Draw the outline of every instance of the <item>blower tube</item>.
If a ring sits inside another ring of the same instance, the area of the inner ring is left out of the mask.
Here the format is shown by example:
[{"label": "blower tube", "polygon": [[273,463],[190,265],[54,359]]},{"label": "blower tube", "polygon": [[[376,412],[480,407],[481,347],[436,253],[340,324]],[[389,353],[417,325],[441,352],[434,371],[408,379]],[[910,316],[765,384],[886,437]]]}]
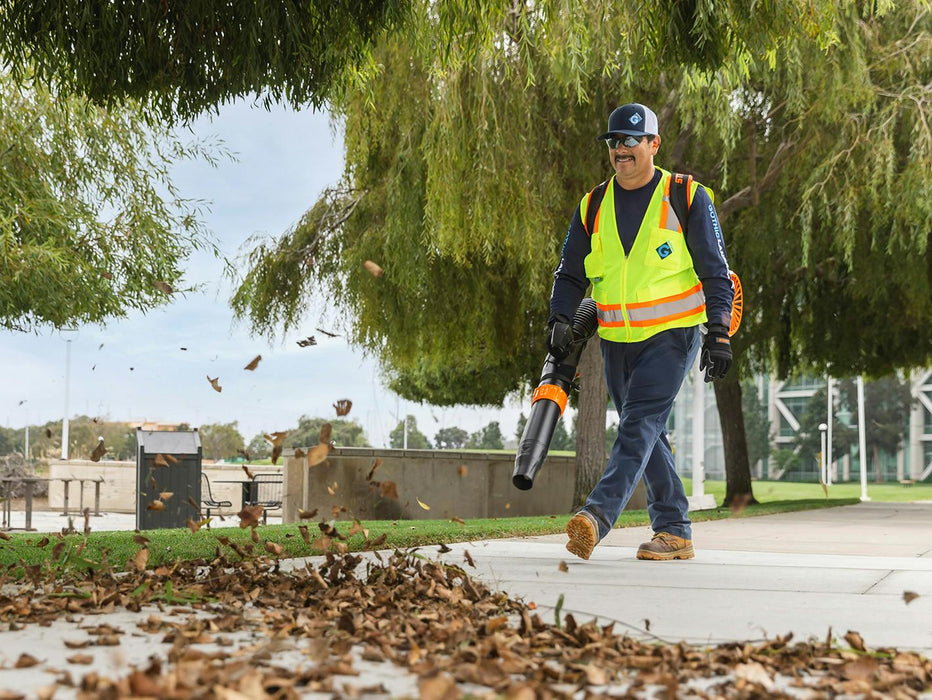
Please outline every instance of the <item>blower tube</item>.
[{"label": "blower tube", "polygon": [[577,309],[572,323],[574,341],[570,353],[560,361],[548,353],[545,360],[539,384],[533,393],[530,413],[518,448],[512,482],[519,490],[529,490],[547,455],[557,422],[565,409],[569,391],[575,387],[576,368],[586,343],[597,330],[597,307],[593,299],[585,297]]}]

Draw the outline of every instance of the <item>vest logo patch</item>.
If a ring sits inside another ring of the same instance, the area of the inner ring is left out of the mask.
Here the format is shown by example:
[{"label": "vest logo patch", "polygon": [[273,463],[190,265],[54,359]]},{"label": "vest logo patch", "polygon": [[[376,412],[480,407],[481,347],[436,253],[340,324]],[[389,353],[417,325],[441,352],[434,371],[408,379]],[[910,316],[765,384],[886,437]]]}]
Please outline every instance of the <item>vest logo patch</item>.
[{"label": "vest logo patch", "polygon": [[672,249],[669,242],[665,242],[657,248],[656,251],[658,255],[661,259],[664,259],[672,254]]}]

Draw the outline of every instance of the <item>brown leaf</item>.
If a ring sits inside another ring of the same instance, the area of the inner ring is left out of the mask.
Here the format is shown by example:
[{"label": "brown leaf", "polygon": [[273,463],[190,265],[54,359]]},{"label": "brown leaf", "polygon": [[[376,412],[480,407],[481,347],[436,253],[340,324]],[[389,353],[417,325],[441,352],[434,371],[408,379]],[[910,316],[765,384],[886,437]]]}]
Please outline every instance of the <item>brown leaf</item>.
[{"label": "brown leaf", "polygon": [[165,507],[164,503],[159,500],[154,500],[147,505],[147,510],[156,511],[164,511]]},{"label": "brown leaf", "polygon": [[841,673],[844,678],[848,680],[859,681],[869,681],[878,669],[878,661],[869,656],[863,656],[847,663],[841,668]]},{"label": "brown leaf", "polygon": [[436,671],[422,676],[418,680],[418,687],[421,700],[457,700],[462,696],[453,677],[447,673]]},{"label": "brown leaf", "polygon": [[164,491],[159,493],[159,498],[160,500],[165,501],[170,500],[173,496],[173,492]]},{"label": "brown leaf", "polygon": [[28,668],[37,665],[41,662],[39,660],[27,653],[21,653],[18,659],[14,664],[14,668]]},{"label": "brown leaf", "polygon": [[468,474],[468,468],[466,465],[462,464],[457,468],[457,472],[460,477],[466,477]]},{"label": "brown leaf", "polygon": [[93,663],[94,659],[93,654],[75,654],[66,658],[66,662],[67,661],[72,664],[81,665],[89,665]]},{"label": "brown leaf", "polygon": [[254,371],[257,367],[262,358],[261,354],[254,357],[244,368],[245,370]]},{"label": "brown leaf", "polygon": [[333,333],[318,327],[316,330],[321,333],[329,337],[338,337],[338,334]]},{"label": "brown leaf", "polygon": [[327,488],[328,493],[332,496],[336,495],[336,491],[338,484],[339,483],[335,482],[331,485],[328,485]]},{"label": "brown leaf", "polygon": [[93,451],[89,459],[94,462],[97,462],[107,453],[107,449],[104,443],[104,439],[102,437],[98,439],[98,442]]},{"label": "brown leaf", "polygon": [[298,529],[306,545],[310,545],[310,537],[309,532],[307,526],[303,525],[298,525]]},{"label": "brown leaf", "polygon": [[179,460],[178,459],[178,458],[171,454],[165,454],[164,456],[167,461],[171,464],[177,464]]},{"label": "brown leaf", "polygon": [[279,458],[280,458],[283,448],[280,444],[275,446],[273,446],[271,454],[271,461],[273,465],[276,465]]},{"label": "brown leaf", "polygon": [[366,260],[363,264],[364,268],[372,275],[376,277],[381,277],[383,274],[383,269],[378,265],[374,262],[370,260]]},{"label": "brown leaf", "polygon": [[561,560],[558,565],[558,570],[561,572],[568,572],[568,566],[565,561]]},{"label": "brown leaf", "polygon": [[236,515],[240,518],[240,528],[255,527],[258,525],[263,513],[263,507],[258,505],[253,506],[244,506],[240,512]]},{"label": "brown leaf", "polygon": [[202,523],[193,520],[189,517],[186,521],[186,525],[192,533],[196,533],[202,527]]},{"label": "brown leaf", "polygon": [[207,379],[211,385],[214,390],[218,392],[222,392],[222,388],[219,383],[219,376],[215,378],[211,378],[207,374]]},{"label": "brown leaf", "polygon": [[462,519],[456,516],[455,516],[450,519],[451,522],[454,522],[465,526],[465,521]]},{"label": "brown leaf", "polygon": [[322,443],[310,448],[307,454],[308,467],[313,467],[325,461],[333,447],[329,444]]},{"label": "brown leaf", "polygon": [[237,453],[242,456],[248,461],[252,460],[251,459],[249,452],[243,449],[237,449]]},{"label": "brown leaf", "polygon": [[341,399],[332,405],[336,411],[337,416],[343,416],[347,415],[350,411],[353,405],[351,400],[347,399]]},{"label": "brown leaf", "polygon": [[468,550],[464,550],[464,558],[467,563],[472,567],[475,568],[475,563]]},{"label": "brown leaf", "polygon": [[50,439],[52,436],[52,432],[50,428],[46,428],[45,432],[46,436],[46,437]]},{"label": "brown leaf", "polygon": [[42,537],[36,544],[35,546],[39,548],[43,548],[48,545],[50,541],[48,537]]},{"label": "brown leaf", "polygon": [[920,596],[919,594],[912,591],[903,591],[903,597],[904,601],[907,605]]},{"label": "brown leaf", "polygon": [[397,489],[397,484],[392,481],[383,481],[380,485],[380,496],[383,498],[387,498],[397,500],[400,498]]},{"label": "brown leaf", "polygon": [[150,542],[149,538],[137,533],[133,535],[133,541],[138,545],[143,546],[147,546]]},{"label": "brown leaf", "polygon": [[318,512],[318,508],[311,511],[306,511],[300,508],[299,507],[298,512],[299,519],[310,519],[315,517]]},{"label": "brown leaf", "polygon": [[300,347],[305,347],[312,346],[317,344],[316,338],[313,336],[309,336],[305,339],[296,341]]},{"label": "brown leaf", "polygon": [[150,554],[149,548],[143,548],[138,550],[133,560],[135,567],[138,571],[144,571],[146,567]]},{"label": "brown leaf", "polygon": [[0,531],[0,539],[9,541],[13,538],[8,534],[6,532]]},{"label": "brown leaf", "polygon": [[242,469],[247,477],[248,479],[253,480],[255,479],[255,475],[251,471],[246,465],[242,465]]},{"label": "brown leaf", "polygon": [[277,556],[281,555],[283,551],[283,546],[275,542],[270,541],[266,540],[264,544],[265,550],[270,553]]},{"label": "brown leaf", "polygon": [[321,426],[319,433],[319,443],[324,444],[330,444],[332,437],[332,426],[328,421]]},{"label": "brown leaf", "polygon": [[866,649],[862,638],[859,633],[850,630],[845,634],[844,638],[853,649],[864,652]]},{"label": "brown leaf", "polygon": [[299,448],[295,448],[293,453],[293,457],[297,459],[301,459],[305,457],[307,455],[306,454],[303,449]]},{"label": "brown leaf", "polygon": [[382,465],[383,461],[379,458],[375,458],[373,463],[366,477],[366,481],[371,481],[376,470]]},{"label": "brown leaf", "polygon": [[103,277],[108,280],[112,280],[114,276],[113,275],[113,274],[107,271],[103,271],[99,274]]},{"label": "brown leaf", "polygon": [[153,461],[153,467],[168,467],[170,466],[164,455],[160,453],[157,453]]},{"label": "brown leaf", "polygon": [[254,527],[251,531],[251,538],[254,543],[258,544],[260,540],[258,533],[256,528]]},{"label": "brown leaf", "polygon": [[163,281],[155,281],[154,286],[159,290],[166,294],[172,294],[174,290],[173,290],[172,286],[167,283]]}]

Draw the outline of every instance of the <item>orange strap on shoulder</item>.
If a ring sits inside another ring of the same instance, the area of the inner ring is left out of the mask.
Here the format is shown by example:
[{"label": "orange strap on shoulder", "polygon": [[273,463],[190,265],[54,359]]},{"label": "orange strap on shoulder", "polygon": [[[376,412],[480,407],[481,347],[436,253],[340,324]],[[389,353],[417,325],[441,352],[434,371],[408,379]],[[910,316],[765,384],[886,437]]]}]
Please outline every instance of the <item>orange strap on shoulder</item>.
[{"label": "orange strap on shoulder", "polygon": [[557,385],[549,384],[545,384],[537,387],[533,393],[531,402],[532,404],[541,399],[548,399],[554,402],[559,406],[561,415],[563,414],[567,403],[567,395],[565,391]]}]

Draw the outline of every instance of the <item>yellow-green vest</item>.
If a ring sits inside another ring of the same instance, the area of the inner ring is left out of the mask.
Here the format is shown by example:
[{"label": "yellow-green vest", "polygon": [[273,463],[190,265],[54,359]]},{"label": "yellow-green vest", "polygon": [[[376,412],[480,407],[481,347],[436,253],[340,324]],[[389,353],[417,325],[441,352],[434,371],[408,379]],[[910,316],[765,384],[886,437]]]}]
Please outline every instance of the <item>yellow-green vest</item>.
[{"label": "yellow-green vest", "polygon": [[[618,232],[615,214],[613,182],[608,184],[591,232],[591,253],[584,259],[585,271],[593,286],[592,295],[598,310],[598,330],[600,337],[613,342],[640,342],[666,329],[695,326],[707,321],[704,294],[685,241],[682,227],[670,203],[671,173],[658,168],[663,175],[653,194],[630,252],[626,257]],[[585,222],[590,193],[583,197],[580,206],[581,219]],[[690,179],[688,202],[692,201],[699,184]]]}]

